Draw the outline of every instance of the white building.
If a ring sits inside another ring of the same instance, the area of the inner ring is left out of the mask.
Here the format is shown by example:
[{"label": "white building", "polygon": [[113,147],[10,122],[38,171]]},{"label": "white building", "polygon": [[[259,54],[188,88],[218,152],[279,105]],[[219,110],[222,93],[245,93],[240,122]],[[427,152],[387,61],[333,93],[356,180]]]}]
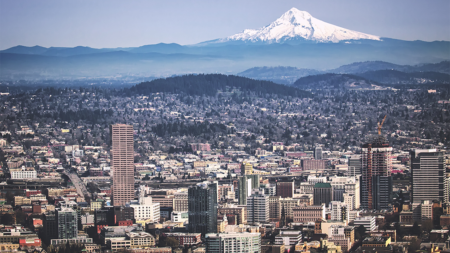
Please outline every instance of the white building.
[{"label": "white building", "polygon": [[427,200],[425,201],[423,201],[421,205],[421,217],[422,221],[431,220],[432,220],[433,216],[433,204],[431,201]]},{"label": "white building", "polygon": [[275,244],[278,245],[285,245],[286,247],[287,248],[293,245],[294,245],[298,244],[302,242],[302,235],[301,231],[280,231],[280,234],[275,237]]},{"label": "white building", "polygon": [[354,207],[355,202],[354,199],[355,201],[355,196],[348,193],[344,193],[343,196],[344,200],[342,201],[346,204],[347,208],[347,211],[350,211],[355,209],[355,205]]},{"label": "white building", "polygon": [[354,220],[354,225],[356,228],[362,225],[364,226],[367,232],[372,231],[374,231],[378,229],[378,227],[376,224],[376,217],[374,216],[365,216],[363,217],[359,217]]},{"label": "white building", "polygon": [[337,201],[331,201],[331,220],[334,221],[346,221],[347,217],[347,207],[345,203]]},{"label": "white building", "polygon": [[347,219],[347,223],[353,222],[358,216],[359,218],[360,212],[360,211],[355,210],[351,210],[347,212],[348,214]]},{"label": "white building", "polygon": [[146,220],[150,219],[154,222],[159,222],[160,216],[160,203],[153,203],[151,197],[140,197],[138,203],[132,202],[130,206],[130,207],[134,208],[134,217],[136,221]]},{"label": "white building", "polygon": [[11,179],[26,179],[37,178],[37,172],[33,169],[25,169],[24,165],[23,167],[22,165],[22,169],[10,169]]},{"label": "white building", "polygon": [[265,195],[263,190],[254,190],[252,195],[248,197],[247,198],[247,220],[248,224],[258,223],[256,222],[264,223],[268,221],[269,219],[269,196]]},{"label": "white building", "polygon": [[210,233],[205,235],[206,245],[206,252],[211,253],[261,253],[261,233]]}]

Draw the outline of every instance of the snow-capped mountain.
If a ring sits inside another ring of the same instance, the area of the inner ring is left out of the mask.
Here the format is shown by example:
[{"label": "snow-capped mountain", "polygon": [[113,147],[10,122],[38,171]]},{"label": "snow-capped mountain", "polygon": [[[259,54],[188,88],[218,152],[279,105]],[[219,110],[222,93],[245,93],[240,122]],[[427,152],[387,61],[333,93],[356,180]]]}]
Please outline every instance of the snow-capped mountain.
[{"label": "snow-capped mountain", "polygon": [[292,8],[275,21],[269,25],[259,29],[247,29],[240,33],[221,39],[214,41],[215,43],[236,41],[247,42],[280,43],[288,41],[304,40],[316,42],[329,42],[336,43],[341,41],[366,39],[371,40],[380,40],[380,37],[355,31],[350,30],[333,25],[312,17],[308,12]]}]

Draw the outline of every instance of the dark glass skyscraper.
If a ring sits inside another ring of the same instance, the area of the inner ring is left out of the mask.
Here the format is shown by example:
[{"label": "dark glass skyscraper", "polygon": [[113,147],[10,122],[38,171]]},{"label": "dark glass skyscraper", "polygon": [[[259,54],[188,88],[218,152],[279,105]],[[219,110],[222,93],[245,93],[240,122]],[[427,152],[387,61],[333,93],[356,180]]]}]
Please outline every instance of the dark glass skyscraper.
[{"label": "dark glass skyscraper", "polygon": [[188,206],[189,232],[194,233],[202,233],[202,237],[207,233],[217,233],[217,193],[218,187],[217,182],[209,183],[211,182],[204,182],[191,187],[188,190]]}]

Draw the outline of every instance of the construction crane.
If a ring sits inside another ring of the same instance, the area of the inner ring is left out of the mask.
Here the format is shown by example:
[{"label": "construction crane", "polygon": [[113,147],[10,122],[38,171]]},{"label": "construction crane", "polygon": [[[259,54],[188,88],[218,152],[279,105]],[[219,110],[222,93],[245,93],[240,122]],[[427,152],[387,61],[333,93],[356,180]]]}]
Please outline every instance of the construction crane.
[{"label": "construction crane", "polygon": [[381,129],[385,121],[387,115],[385,115],[381,123],[378,122],[378,135],[381,135]]}]

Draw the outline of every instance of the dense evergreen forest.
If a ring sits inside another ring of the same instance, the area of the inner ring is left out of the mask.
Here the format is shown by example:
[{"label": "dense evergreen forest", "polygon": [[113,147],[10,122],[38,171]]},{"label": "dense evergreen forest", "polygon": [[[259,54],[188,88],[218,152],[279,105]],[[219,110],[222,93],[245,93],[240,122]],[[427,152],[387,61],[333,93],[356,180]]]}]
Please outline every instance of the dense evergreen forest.
[{"label": "dense evergreen forest", "polygon": [[242,92],[248,92],[250,91],[260,95],[271,94],[304,98],[305,97],[312,97],[311,93],[286,86],[267,81],[255,80],[239,76],[216,74],[201,74],[199,75],[187,75],[154,80],[149,82],[144,82],[123,91],[123,95],[129,95],[136,94],[145,95],[158,92],[165,92],[177,94],[183,93],[189,95],[195,96],[196,95],[200,96],[204,95],[211,96],[215,96],[218,91],[229,91],[233,89],[238,89]]}]

